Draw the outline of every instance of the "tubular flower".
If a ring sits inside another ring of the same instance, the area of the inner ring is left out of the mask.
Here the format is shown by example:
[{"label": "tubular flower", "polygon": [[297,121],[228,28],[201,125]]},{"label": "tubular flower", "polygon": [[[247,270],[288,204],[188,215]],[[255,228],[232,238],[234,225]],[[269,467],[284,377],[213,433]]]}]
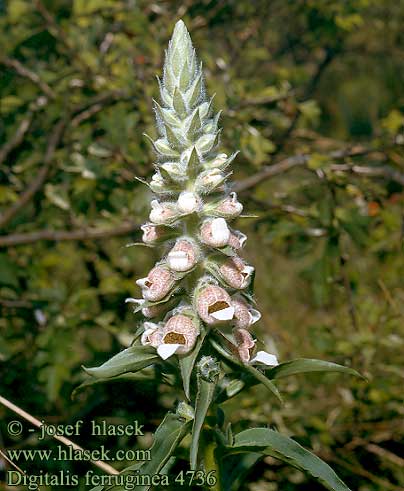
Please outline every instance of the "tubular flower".
[{"label": "tubular flower", "polygon": [[249,285],[254,268],[245,264],[239,257],[235,256],[226,260],[220,267],[219,270],[220,274],[229,286],[236,289],[244,289]]},{"label": "tubular flower", "polygon": [[197,247],[191,240],[187,239],[178,239],[175,245],[168,254],[167,259],[167,263],[171,270],[179,272],[187,271],[194,267],[198,260],[198,251]]},{"label": "tubular flower", "polygon": [[149,216],[150,221],[157,225],[166,224],[172,223],[176,218],[178,214],[178,211],[174,203],[166,202],[161,203],[157,200],[152,200],[151,205],[152,209]]},{"label": "tubular flower", "polygon": [[[166,53],[162,80],[159,80],[160,99],[154,102],[158,136],[156,140],[150,139],[156,155],[155,172],[148,186],[158,197],[152,201],[149,222],[142,226],[143,242],[150,246],[161,246],[166,255],[145,277],[136,281],[142,290],[142,300],[128,299],[138,304],[134,312],[141,312],[146,319],[141,343],[155,347],[159,355],[165,359],[175,354],[185,356],[194,349],[200,335],[208,336],[211,329],[233,328],[238,347],[236,355],[245,363],[251,363],[255,342],[247,330],[260,316],[244,295],[233,295],[235,289],[241,291],[250,285],[254,269],[233,253],[243,248],[246,238],[243,233],[230,229],[228,222],[240,216],[243,208],[235,193],[229,191],[228,178],[231,173],[228,169],[237,154],[228,155],[220,151],[219,113],[215,113],[205,88],[201,64],[198,60],[185,24],[180,20],[176,25]],[[257,352],[257,362],[264,362],[269,359]],[[147,318],[164,319],[158,324],[150,323]]]},{"label": "tubular flower", "polygon": [[142,288],[143,298],[150,301],[158,301],[163,299],[171,291],[175,284],[175,279],[172,273],[168,269],[161,266],[156,266],[151,270],[146,278],[139,279],[135,282]]},{"label": "tubular flower", "polygon": [[199,329],[190,317],[181,314],[177,314],[170,318],[163,328],[162,333],[161,341],[157,349],[158,354],[163,358],[170,356],[174,353],[181,354],[185,354],[192,350],[199,334]]},{"label": "tubular flower", "polygon": [[228,321],[232,319],[234,314],[234,308],[232,304],[230,296],[224,288],[214,285],[207,285],[200,290],[197,295],[197,299],[196,303],[197,307],[197,312],[203,321],[208,324],[217,324],[224,321]]},{"label": "tubular flower", "polygon": [[232,296],[232,304],[235,310],[234,315],[234,326],[238,328],[242,328],[246,329],[256,322],[262,317],[259,311],[253,308],[239,295]]},{"label": "tubular flower", "polygon": [[243,205],[237,200],[237,194],[233,191],[230,195],[223,200],[216,206],[214,210],[214,214],[225,218],[232,219],[238,217],[241,213],[243,209]]},{"label": "tubular flower", "polygon": [[233,231],[230,233],[230,237],[228,243],[229,246],[236,250],[242,249],[247,239],[246,235],[238,231]]},{"label": "tubular flower", "polygon": [[228,244],[230,237],[230,231],[225,220],[222,218],[216,218],[214,219],[209,219],[202,223],[200,234],[202,242],[207,245],[214,247],[222,247]]},{"label": "tubular flower", "polygon": [[234,338],[236,342],[237,352],[239,357],[244,363],[248,363],[251,359],[251,357],[255,349],[255,342],[250,332],[245,329],[235,329],[233,335],[234,333]]},{"label": "tubular flower", "polygon": [[163,241],[167,238],[169,234],[167,228],[161,225],[156,225],[151,223],[147,223],[141,226],[142,233],[143,231],[142,239],[145,244],[154,244]]}]

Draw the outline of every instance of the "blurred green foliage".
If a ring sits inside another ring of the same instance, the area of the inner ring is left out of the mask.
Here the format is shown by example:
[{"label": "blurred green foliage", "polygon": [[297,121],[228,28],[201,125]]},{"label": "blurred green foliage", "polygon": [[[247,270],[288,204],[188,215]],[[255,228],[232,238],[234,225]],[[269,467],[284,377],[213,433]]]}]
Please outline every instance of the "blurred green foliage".
[{"label": "blurred green foliage", "polygon": [[[161,72],[163,51],[176,19],[184,18],[204,65],[208,88],[223,111],[222,151],[242,150],[234,165],[234,177],[247,211],[260,216],[238,224],[249,235],[246,258],[257,267],[256,296],[263,315],[259,335],[284,359],[300,356],[322,358],[353,366],[369,378],[369,385],[351,378],[314,375],[285,382],[285,407],[274,406],[259,390],[229,404],[234,420],[242,429],[254,424],[270,424],[291,435],[329,462],[353,489],[361,491],[397,491],[404,488],[403,364],[404,264],[403,248],[404,214],[404,111],[403,2],[367,0],[256,0],[149,1],[137,0],[12,0],[0,3],[0,311],[0,392],[32,413],[66,423],[79,417],[109,416],[123,422],[149,414],[148,429],[152,432],[162,413],[174,403],[167,387],[130,382],[91,389],[70,400],[71,391],[84,378],[80,365],[95,366],[129,343],[139,321],[124,304],[124,299],[137,293],[134,281],[151,267],[155,258],[149,249],[124,246],[138,239],[137,226],[146,219],[150,194],[134,177],[148,178],[153,170],[153,153],[141,133],[154,134],[152,98],[158,96],[155,75]],[[249,476],[244,490],[316,490],[317,485],[269,458]],[[20,445],[0,425],[4,447]],[[115,439],[108,444],[122,447],[134,445],[133,440]],[[302,156],[302,163],[288,166],[290,156]],[[96,440],[83,439],[83,446],[96,446]],[[4,422],[13,415],[0,407]],[[37,444],[27,436],[24,446]]]}]

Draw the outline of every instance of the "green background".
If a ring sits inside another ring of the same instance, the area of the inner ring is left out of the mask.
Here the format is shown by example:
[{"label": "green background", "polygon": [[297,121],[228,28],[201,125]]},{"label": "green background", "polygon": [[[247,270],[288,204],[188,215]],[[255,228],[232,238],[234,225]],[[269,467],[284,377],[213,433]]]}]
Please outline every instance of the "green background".
[{"label": "green background", "polygon": [[[244,257],[257,268],[255,294],[263,316],[256,333],[281,360],[299,357],[321,358],[351,366],[369,378],[369,383],[338,375],[298,376],[280,384],[286,403],[282,408],[256,388],[227,403],[224,408],[236,426],[270,425],[293,437],[327,461],[355,491],[397,491],[404,488],[403,353],[404,121],[403,1],[384,0],[163,1],[53,0],[2,0],[0,10],[0,393],[40,419],[62,423],[105,416],[115,423],[140,420],[149,432],[141,445],[146,448],[156,426],[179,395],[166,385],[146,382],[111,384],[88,389],[72,400],[71,391],[85,378],[80,365],[96,366],[128,344],[140,320],[123,301],[129,296],[141,296],[134,279],[144,276],[158,258],[154,250],[124,246],[139,239],[138,225],[146,220],[151,194],[135,177],[149,178],[153,171],[153,154],[142,132],[154,135],[152,100],[159,93],[154,75],[161,74],[164,51],[176,19],[185,20],[204,67],[208,91],[215,96],[215,109],[223,109],[222,149],[227,153],[241,151],[233,166],[235,187],[248,213],[260,216],[236,223],[249,236]],[[261,491],[321,490],[321,486],[269,457],[252,470],[242,490]],[[26,429],[23,437],[11,438],[5,424],[16,416],[0,406],[0,448],[48,448],[53,442],[39,443]],[[97,439],[84,434],[75,441],[90,449],[105,443],[112,448],[135,448],[136,438]],[[90,464],[20,463],[28,471],[69,469],[85,474]]]}]

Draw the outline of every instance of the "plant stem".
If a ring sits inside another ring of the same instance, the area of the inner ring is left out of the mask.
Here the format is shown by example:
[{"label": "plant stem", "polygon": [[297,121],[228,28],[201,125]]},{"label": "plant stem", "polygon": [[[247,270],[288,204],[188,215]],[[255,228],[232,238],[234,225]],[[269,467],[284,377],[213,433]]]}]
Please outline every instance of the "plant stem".
[{"label": "plant stem", "polygon": [[220,472],[220,468],[219,464],[216,459],[215,454],[217,447],[217,443],[213,441],[208,441],[205,446],[204,444],[203,451],[204,465],[206,474],[212,471],[216,472],[214,474],[217,480],[213,486],[206,486],[211,491],[221,491],[220,478],[221,480]]}]

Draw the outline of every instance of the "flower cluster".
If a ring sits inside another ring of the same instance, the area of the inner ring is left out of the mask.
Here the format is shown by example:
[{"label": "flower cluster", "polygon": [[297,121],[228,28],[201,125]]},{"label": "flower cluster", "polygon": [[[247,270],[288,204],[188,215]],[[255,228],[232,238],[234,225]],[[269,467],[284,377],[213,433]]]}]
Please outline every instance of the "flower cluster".
[{"label": "flower cluster", "polygon": [[229,338],[235,355],[244,363],[260,362],[269,365],[277,365],[276,357],[263,351],[256,352],[256,342],[250,332],[251,326],[260,319],[260,313],[253,307],[251,292],[254,269],[239,256],[247,237],[230,226],[231,221],[240,216],[243,208],[235,193],[230,190],[227,181],[230,174],[228,168],[237,153],[230,156],[218,152],[220,133],[218,126],[220,112],[215,114],[212,108],[212,100],[207,97],[203,79],[202,66],[198,61],[188,32],[183,22],[178,21],[166,53],[163,76],[159,82],[161,100],[154,103],[159,136],[156,140],[150,139],[157,155],[156,169],[149,186],[158,197],[151,202],[149,222],[142,226],[144,243],[151,246],[160,245],[164,248],[164,256],[145,277],[136,282],[142,291],[142,299],[127,299],[136,303],[146,318],[141,343],[155,348],[163,360],[175,354],[183,356],[192,350],[201,332],[213,329],[231,333]]}]

